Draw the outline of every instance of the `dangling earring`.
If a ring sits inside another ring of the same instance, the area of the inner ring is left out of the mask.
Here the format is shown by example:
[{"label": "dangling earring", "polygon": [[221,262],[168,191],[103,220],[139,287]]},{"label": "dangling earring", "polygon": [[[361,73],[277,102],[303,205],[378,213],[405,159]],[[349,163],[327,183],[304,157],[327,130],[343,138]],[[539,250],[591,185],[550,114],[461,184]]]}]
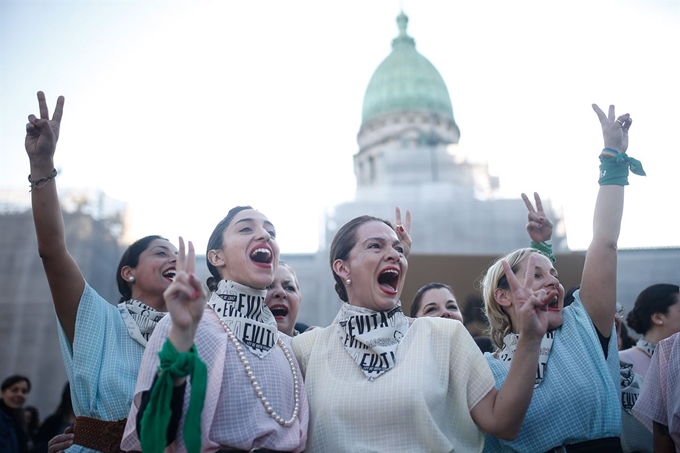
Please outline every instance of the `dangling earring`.
[{"label": "dangling earring", "polygon": [[347,278],[345,281],[345,282],[347,285],[351,285],[352,282],[351,279]]},{"label": "dangling earring", "polygon": [[128,280],[131,282],[134,282],[135,281],[135,277],[134,276],[130,276]]}]

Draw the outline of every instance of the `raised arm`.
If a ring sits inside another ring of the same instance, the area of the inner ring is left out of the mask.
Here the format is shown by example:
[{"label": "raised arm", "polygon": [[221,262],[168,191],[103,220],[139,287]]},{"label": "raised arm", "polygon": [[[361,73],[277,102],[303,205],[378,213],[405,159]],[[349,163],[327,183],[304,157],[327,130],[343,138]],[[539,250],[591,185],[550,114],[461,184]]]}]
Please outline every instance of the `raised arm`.
[{"label": "raised arm", "polygon": [[29,115],[26,130],[25,148],[30,162],[30,173],[32,210],[38,245],[38,252],[41,258],[58,318],[70,343],[73,343],[76,315],[80,299],[84,289],[85,281],[74,259],[67,250],[63,219],[56,187],[55,177],[54,154],[59,134],[64,102],[64,97],[60,95],[51,120],[44,93],[38,92],[39,111],[40,119],[33,114]]},{"label": "raised arm", "polygon": [[605,148],[600,156],[600,185],[595,206],[593,221],[593,237],[586,255],[580,290],[580,298],[594,324],[602,335],[607,336],[611,334],[615,311],[617,274],[617,245],[623,212],[624,186],[628,184],[627,179],[629,166],[633,172],[644,175],[640,163],[625,155],[628,145],[628,131],[633,121],[627,113],[616,117],[614,105],[609,106],[608,114],[604,113],[597,105],[593,104],[593,108],[599,119],[603,134]]},{"label": "raised arm", "polygon": [[551,240],[553,229],[553,224],[549,218],[545,214],[541,199],[538,193],[534,192],[534,196],[536,207],[534,207],[526,194],[522,193],[521,196],[528,211],[528,221],[526,227],[527,232],[531,240],[531,247],[536,249],[547,255],[555,263]]}]

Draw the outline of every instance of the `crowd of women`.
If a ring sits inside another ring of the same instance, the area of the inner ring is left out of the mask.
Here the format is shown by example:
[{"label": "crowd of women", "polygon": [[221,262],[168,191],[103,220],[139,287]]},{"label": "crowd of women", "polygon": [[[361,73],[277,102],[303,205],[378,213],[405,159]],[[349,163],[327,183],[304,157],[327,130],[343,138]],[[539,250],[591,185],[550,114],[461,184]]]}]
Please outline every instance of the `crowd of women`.
[{"label": "crowd of women", "polygon": [[[549,241],[553,230],[536,193],[535,205],[525,196],[531,245],[499,257],[483,275],[481,290],[493,348],[483,354],[465,327],[453,289],[436,281],[418,290],[408,317],[403,313],[400,299],[408,268],[410,212],[403,223],[398,209],[395,223],[365,214],[349,221],[337,231],[330,247],[329,262],[341,307],[333,324],[297,332],[294,327],[302,298],[294,269],[281,261],[275,226],[263,213],[249,206],[233,207],[216,227],[208,240],[205,260],[211,276],[205,284],[196,278],[196,254],[192,242],[179,238],[177,247],[161,236],[148,236],[130,245],[121,259],[116,276],[121,297],[117,305],[109,304],[88,285],[67,249],[55,178],[54,156],[65,101],[60,96],[51,119],[43,92],[38,92],[39,116],[29,115],[26,140],[36,234],[59,325],[60,342],[70,384],[76,423],[50,441],[50,451],[163,451],[214,452],[509,451],[528,452],[673,451],[680,448],[680,392],[675,371],[680,367],[680,296],[677,285],[655,285],[642,292],[628,316],[628,325],[643,337],[631,350],[618,352],[616,293],[617,245],[629,172],[644,175],[640,162],[626,155],[631,116],[593,106],[602,129],[604,148],[600,154],[599,188],[593,218],[593,238],[586,255],[581,282],[567,307]],[[648,432],[647,440],[632,448],[621,427],[626,413]]]}]

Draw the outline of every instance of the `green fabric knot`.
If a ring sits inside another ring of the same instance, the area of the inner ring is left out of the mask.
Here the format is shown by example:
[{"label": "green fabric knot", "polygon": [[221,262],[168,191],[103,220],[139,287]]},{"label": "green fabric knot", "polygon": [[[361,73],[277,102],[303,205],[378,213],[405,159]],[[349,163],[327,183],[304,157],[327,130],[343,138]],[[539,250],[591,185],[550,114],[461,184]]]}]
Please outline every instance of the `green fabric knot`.
[{"label": "green fabric knot", "polygon": [[628,178],[629,170],[638,175],[643,176],[647,176],[640,161],[627,155],[625,152],[620,153],[605,147],[605,151],[616,153],[615,157],[600,156],[600,172],[599,185],[628,185]]},{"label": "green fabric knot", "polygon": [[545,242],[537,242],[531,241],[530,247],[540,252],[546,256],[554,263],[556,259],[553,252],[552,244],[549,242],[543,241]]},{"label": "green fabric knot", "polygon": [[207,382],[207,367],[199,357],[194,344],[188,352],[179,353],[167,338],[163,347],[159,352],[160,363],[158,376],[151,391],[149,402],[140,422],[140,442],[144,453],[162,453],[165,449],[167,434],[171,416],[171,402],[175,379],[190,376],[191,390],[189,407],[185,419],[183,434],[185,445],[189,453],[200,453],[201,447],[201,414],[204,404]]}]

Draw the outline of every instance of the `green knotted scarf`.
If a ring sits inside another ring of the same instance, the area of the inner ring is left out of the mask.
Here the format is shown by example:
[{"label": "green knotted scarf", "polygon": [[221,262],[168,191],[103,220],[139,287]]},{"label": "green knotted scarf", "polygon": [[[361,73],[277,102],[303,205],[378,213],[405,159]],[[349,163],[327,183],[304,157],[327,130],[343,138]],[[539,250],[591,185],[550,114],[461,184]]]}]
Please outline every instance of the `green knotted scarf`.
[{"label": "green knotted scarf", "polygon": [[188,453],[200,453],[201,447],[201,413],[203,408],[207,383],[207,368],[198,355],[195,345],[187,352],[179,353],[168,339],[159,353],[160,361],[158,377],[152,389],[148,405],[142,417],[140,425],[140,441],[143,453],[162,453],[165,449],[168,428],[171,416],[171,403],[175,379],[190,376],[191,390],[190,401],[184,424],[183,437]]},{"label": "green knotted scarf", "polygon": [[629,170],[638,175],[645,176],[646,174],[643,169],[640,161],[628,156],[625,152],[621,153],[615,150],[608,148],[604,148],[600,158],[600,172],[599,185],[620,185],[624,186],[629,184],[628,179]]}]

